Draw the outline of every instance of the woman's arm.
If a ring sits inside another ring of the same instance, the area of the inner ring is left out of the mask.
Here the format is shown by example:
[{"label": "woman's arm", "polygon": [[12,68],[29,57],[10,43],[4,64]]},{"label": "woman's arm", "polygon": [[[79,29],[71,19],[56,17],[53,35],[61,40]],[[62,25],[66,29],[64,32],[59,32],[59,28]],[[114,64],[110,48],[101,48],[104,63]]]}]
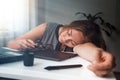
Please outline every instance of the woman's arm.
[{"label": "woman's arm", "polygon": [[10,48],[14,49],[18,49],[18,50],[31,47],[34,47],[35,45],[34,41],[41,38],[44,32],[46,27],[46,23],[44,23],[36,27],[30,31],[23,35],[13,40],[9,41],[7,46]]},{"label": "woman's arm", "polygon": [[[99,62],[99,57],[101,56],[101,52],[104,51],[100,48],[97,48],[94,44],[90,43],[83,43],[85,44],[80,44],[75,47],[74,47],[73,51],[81,57],[87,60],[92,63],[94,63],[94,61],[95,61]],[[98,55],[99,55],[99,56],[98,57]]]},{"label": "woman's arm", "polygon": [[90,43],[84,43],[86,44],[82,44],[75,46],[77,47],[74,47],[73,51],[79,55],[81,57],[87,60],[92,63],[92,64],[88,66],[88,70],[89,69],[95,73],[96,75],[100,76],[104,76],[108,74],[115,66],[115,59],[113,55],[108,52],[107,52],[102,49],[95,46],[94,44]]}]

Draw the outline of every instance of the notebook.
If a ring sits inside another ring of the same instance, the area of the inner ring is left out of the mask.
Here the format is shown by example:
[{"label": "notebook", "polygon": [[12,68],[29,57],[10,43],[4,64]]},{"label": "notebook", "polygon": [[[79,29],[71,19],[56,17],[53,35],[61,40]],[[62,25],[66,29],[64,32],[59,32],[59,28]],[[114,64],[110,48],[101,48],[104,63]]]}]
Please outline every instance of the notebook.
[{"label": "notebook", "polygon": [[1,47],[0,50],[0,64],[8,63],[13,62],[19,61],[23,59],[23,58],[22,54],[16,53],[17,51],[12,50],[7,48]]}]

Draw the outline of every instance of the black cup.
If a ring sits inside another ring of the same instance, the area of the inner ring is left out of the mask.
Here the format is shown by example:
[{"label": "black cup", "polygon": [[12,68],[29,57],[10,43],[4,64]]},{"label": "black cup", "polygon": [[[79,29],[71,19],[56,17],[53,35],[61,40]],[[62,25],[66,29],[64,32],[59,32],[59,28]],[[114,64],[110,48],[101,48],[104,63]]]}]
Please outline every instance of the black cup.
[{"label": "black cup", "polygon": [[27,50],[25,52],[24,50],[23,56],[23,60],[24,66],[33,66],[34,64],[34,53]]}]

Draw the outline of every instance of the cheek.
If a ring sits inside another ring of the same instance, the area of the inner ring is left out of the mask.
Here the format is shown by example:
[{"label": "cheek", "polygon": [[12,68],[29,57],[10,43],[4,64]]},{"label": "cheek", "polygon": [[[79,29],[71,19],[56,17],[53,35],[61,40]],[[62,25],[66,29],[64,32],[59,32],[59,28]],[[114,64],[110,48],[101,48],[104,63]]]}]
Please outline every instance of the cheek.
[{"label": "cheek", "polygon": [[66,34],[62,33],[59,35],[58,41],[59,39],[59,42],[63,43],[63,39],[65,35]]},{"label": "cheek", "polygon": [[61,42],[61,37],[59,35],[58,41]]},{"label": "cheek", "polygon": [[58,41],[61,43],[63,43],[61,34],[58,38]]}]

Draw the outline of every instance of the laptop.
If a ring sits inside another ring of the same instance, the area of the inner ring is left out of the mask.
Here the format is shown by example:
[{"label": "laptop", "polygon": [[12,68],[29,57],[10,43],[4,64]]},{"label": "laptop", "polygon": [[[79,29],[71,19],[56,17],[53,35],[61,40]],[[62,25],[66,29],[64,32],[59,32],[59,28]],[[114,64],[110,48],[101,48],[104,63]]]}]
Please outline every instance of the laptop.
[{"label": "laptop", "polygon": [[37,58],[45,59],[50,60],[57,61],[61,61],[72,58],[76,56],[77,56],[79,55],[72,53],[74,52],[66,52],[56,51],[52,49],[49,49],[38,47],[36,48],[26,49],[22,51],[24,52],[28,52],[26,53],[31,52],[35,53],[34,54],[34,57]]},{"label": "laptop", "polygon": [[71,53],[73,52],[63,52],[51,50],[40,50],[42,51],[35,52],[34,55],[36,58],[47,59],[47,60],[60,61],[66,60],[74,57],[78,55],[76,54]]},{"label": "laptop", "polygon": [[7,48],[3,47],[1,47],[0,50],[0,64],[8,63],[12,62],[21,61],[23,58],[22,54],[16,53],[17,51]]},{"label": "laptop", "polygon": [[[69,59],[74,57],[78,55],[77,54],[73,54],[73,52],[62,52],[53,50],[39,49],[33,49],[29,51],[32,51],[34,53],[34,57],[37,58],[49,60],[56,61],[61,61]],[[10,48],[5,47],[1,49],[0,52],[1,55],[5,57],[4,58],[0,58],[0,64],[5,63],[19,61],[23,59],[23,57],[19,50],[10,49]]]}]

